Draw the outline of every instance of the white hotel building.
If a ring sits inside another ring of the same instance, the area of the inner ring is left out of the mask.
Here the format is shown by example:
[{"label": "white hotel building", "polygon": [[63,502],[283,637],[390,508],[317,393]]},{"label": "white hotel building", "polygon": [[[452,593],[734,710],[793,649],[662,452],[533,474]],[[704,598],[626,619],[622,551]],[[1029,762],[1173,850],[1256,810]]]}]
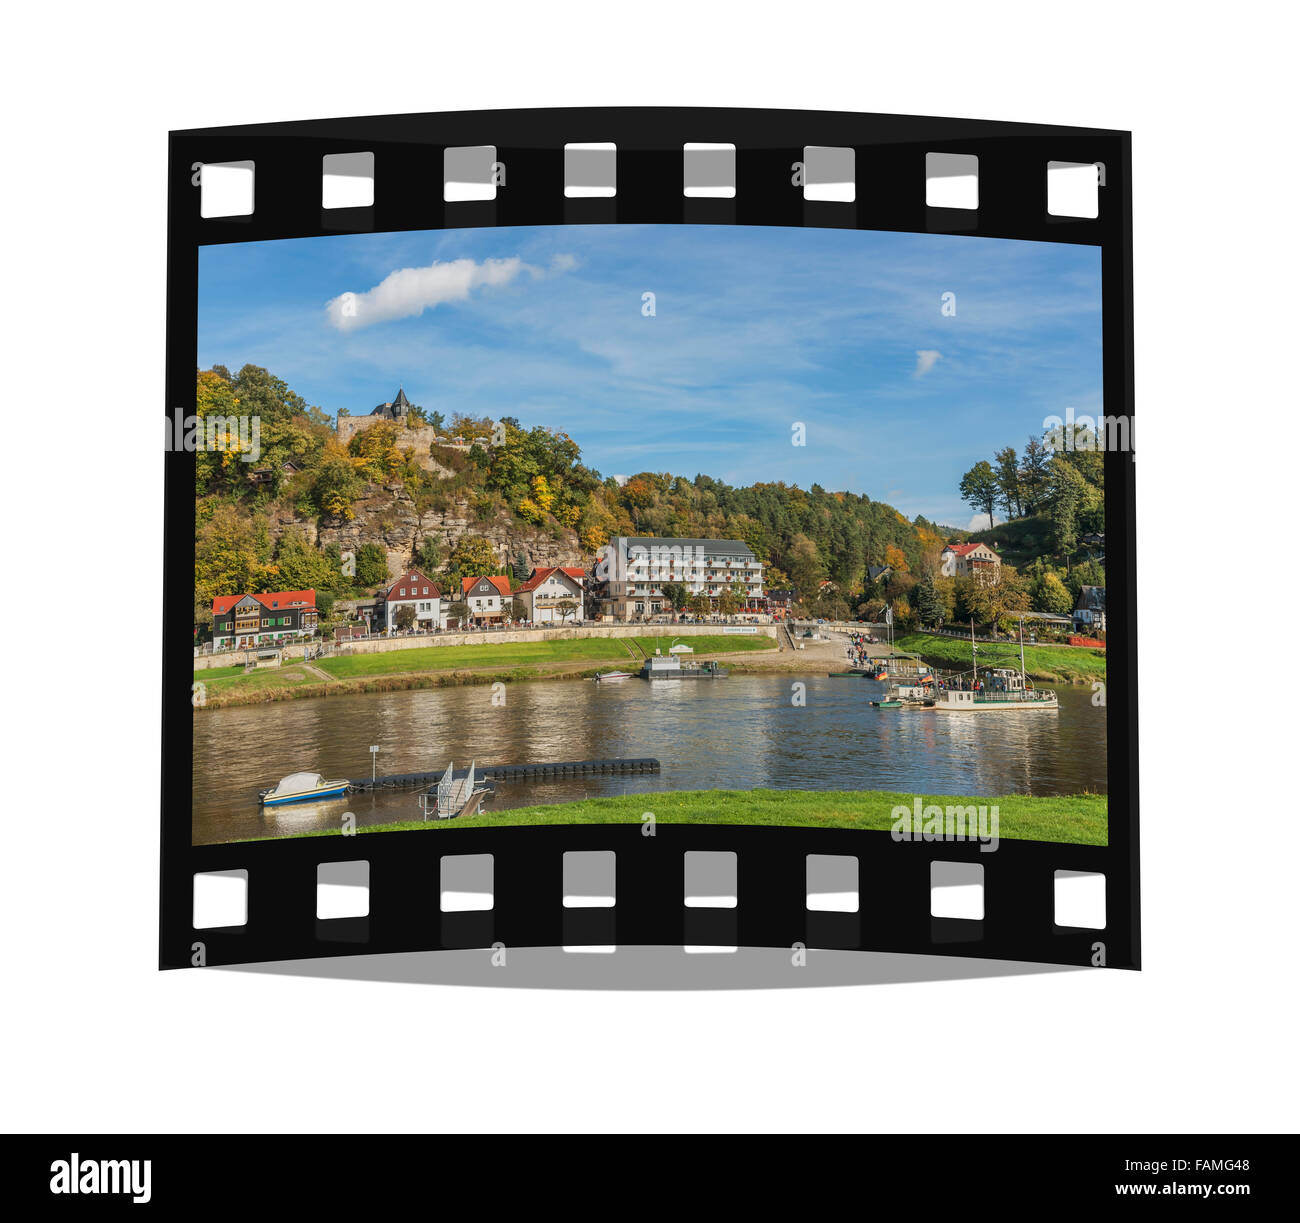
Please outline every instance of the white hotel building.
[{"label": "white hotel building", "polygon": [[744,587],[744,614],[759,614],[768,611],[763,589],[763,566],[746,543],[734,540],[636,537],[618,537],[611,540],[596,575],[604,580],[600,601],[602,616],[623,621],[672,611],[663,596],[663,586],[676,582],[685,586],[690,595],[705,595],[716,611],[718,599],[728,588]]}]

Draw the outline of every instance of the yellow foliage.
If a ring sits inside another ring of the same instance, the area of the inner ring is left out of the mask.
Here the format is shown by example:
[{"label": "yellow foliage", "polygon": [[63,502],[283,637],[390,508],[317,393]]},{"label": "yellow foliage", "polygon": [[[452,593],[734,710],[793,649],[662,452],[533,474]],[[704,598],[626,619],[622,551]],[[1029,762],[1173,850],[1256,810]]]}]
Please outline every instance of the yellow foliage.
[{"label": "yellow foliage", "polygon": [[533,493],[532,499],[544,513],[549,513],[554,505],[555,495],[550,488],[545,476],[539,474],[531,482]]},{"label": "yellow foliage", "polygon": [[322,508],[326,514],[346,520],[351,520],[356,516],[347,498],[336,492],[329,492],[322,500]]}]

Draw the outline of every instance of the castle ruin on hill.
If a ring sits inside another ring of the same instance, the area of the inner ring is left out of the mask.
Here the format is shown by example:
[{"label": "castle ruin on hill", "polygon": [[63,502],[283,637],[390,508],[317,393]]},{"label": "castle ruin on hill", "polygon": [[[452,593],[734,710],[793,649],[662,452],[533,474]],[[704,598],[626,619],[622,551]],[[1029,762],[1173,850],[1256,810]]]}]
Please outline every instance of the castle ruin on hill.
[{"label": "castle ruin on hill", "polygon": [[405,396],[404,390],[401,386],[393,400],[377,405],[368,415],[354,416],[340,411],[335,425],[339,442],[346,446],[357,434],[381,421],[397,423],[404,427],[398,439],[399,449],[413,448],[417,464],[427,470],[445,471],[431,457],[430,447],[434,445],[463,452],[469,452],[472,444],[440,433],[433,425],[414,421],[410,413],[421,410]]}]

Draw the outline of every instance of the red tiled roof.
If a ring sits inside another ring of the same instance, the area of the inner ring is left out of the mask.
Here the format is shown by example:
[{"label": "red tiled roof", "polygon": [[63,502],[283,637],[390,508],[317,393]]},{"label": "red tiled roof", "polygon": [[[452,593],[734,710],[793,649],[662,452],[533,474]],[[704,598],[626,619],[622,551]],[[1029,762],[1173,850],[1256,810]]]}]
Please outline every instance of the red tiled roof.
[{"label": "red tiled roof", "polygon": [[[269,610],[282,610],[305,606],[315,609],[315,589],[307,590],[272,592],[251,595]],[[212,610],[214,615],[223,614],[248,595],[238,594],[217,597],[213,601]]]},{"label": "red tiled roof", "polygon": [[967,543],[963,544],[947,544],[945,550],[953,553],[958,556],[966,556],[981,546],[988,546],[978,543]]},{"label": "red tiled roof", "polygon": [[467,595],[474,586],[486,577],[486,580],[493,584],[502,596],[509,597],[511,593],[509,576],[504,575],[483,575],[475,577],[466,577],[462,579],[462,594]]},{"label": "red tiled roof", "polygon": [[[386,601],[393,602],[425,597],[441,598],[439,588],[421,572],[413,569],[405,573],[392,584],[387,591]],[[424,587],[428,587],[428,594],[416,594],[415,587],[423,591]],[[404,587],[411,592],[405,595],[397,593]]]},{"label": "red tiled roof", "polygon": [[582,580],[585,576],[585,571],[577,568],[567,567],[553,567],[549,566],[535,569],[529,579],[521,585],[516,593],[520,593],[534,590],[555,573],[561,571],[581,586]]}]

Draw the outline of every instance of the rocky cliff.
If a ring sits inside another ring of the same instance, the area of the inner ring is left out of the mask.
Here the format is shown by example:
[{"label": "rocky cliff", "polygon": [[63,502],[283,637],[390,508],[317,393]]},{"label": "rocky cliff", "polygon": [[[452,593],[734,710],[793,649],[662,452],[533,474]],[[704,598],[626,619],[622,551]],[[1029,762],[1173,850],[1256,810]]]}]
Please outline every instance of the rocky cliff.
[{"label": "rocky cliff", "polygon": [[344,552],[357,550],[362,544],[378,543],[387,553],[390,576],[397,576],[411,565],[416,548],[427,536],[440,539],[444,559],[462,535],[471,534],[488,539],[496,550],[503,572],[511,572],[515,557],[522,554],[530,566],[562,565],[583,567],[586,563],[574,530],[564,530],[557,541],[547,531],[514,521],[503,513],[491,523],[474,522],[467,504],[419,513],[411,496],[400,486],[385,488],[370,486],[366,496],[354,503],[354,518],[345,522],[323,521],[319,526],[314,518],[298,518],[292,511],[281,509],[271,515],[269,526],[273,539],[289,528],[298,529],[320,548],[336,545]]}]

